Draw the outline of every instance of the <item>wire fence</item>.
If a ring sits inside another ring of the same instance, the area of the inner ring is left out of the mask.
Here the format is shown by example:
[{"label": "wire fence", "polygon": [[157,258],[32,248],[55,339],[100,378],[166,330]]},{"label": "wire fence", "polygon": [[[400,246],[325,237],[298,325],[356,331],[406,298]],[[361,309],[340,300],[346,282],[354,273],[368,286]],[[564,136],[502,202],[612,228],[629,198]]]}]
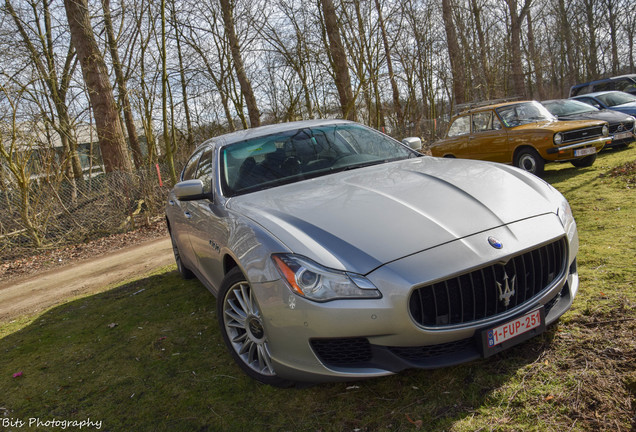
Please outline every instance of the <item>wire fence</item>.
[{"label": "wire fence", "polygon": [[157,165],[130,173],[101,173],[86,179],[57,181],[51,178],[40,178],[32,181],[27,189],[14,186],[4,188],[0,196],[0,259],[4,261],[32,254],[39,250],[84,242],[111,234],[130,231],[150,223],[163,215],[167,195],[171,187],[167,166]]}]

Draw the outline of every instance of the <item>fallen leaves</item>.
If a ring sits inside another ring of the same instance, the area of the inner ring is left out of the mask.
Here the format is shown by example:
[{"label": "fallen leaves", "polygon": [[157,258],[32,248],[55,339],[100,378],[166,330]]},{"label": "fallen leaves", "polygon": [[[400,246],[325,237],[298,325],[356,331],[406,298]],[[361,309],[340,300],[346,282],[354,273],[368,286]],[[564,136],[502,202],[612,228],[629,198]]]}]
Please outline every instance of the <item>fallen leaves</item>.
[{"label": "fallen leaves", "polygon": [[[149,240],[168,236],[165,220],[155,220],[150,226],[144,226],[136,230],[118,234],[114,234],[92,240],[82,244],[61,246],[57,248],[44,251],[34,251],[34,255],[17,257],[3,256],[0,268],[0,281],[31,274],[51,268],[71,264],[78,261],[101,255]],[[13,250],[6,253],[15,253]]]}]

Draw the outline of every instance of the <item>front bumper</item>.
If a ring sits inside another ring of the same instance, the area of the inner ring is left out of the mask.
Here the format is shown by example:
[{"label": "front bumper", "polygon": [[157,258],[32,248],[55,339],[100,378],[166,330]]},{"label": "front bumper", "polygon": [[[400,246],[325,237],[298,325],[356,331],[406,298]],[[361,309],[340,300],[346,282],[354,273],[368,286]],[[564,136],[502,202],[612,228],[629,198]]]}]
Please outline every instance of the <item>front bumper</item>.
[{"label": "front bumper", "polygon": [[636,134],[635,136],[633,132],[631,132],[624,133],[625,136],[621,138],[616,137],[619,134],[612,136],[612,140],[611,143],[607,144],[606,147],[609,147],[622,146],[630,144],[636,141]]},{"label": "front bumper", "polygon": [[[497,262],[564,236],[563,228],[555,214],[547,214],[484,232],[430,249],[383,266],[366,276],[381,290],[383,298],[375,300],[338,300],[325,303],[315,303],[293,294],[281,280],[252,285],[259,301],[275,371],[282,377],[298,381],[323,381],[346,380],[387,375],[408,368],[434,368],[452,365],[476,359],[481,356],[478,340],[482,329],[496,325],[538,307],[543,307],[546,312],[546,324],[552,323],[570,308],[578,287],[575,259],[578,248],[578,238],[575,227],[569,231],[567,244],[567,270],[539,294],[513,309],[491,317],[460,325],[437,328],[425,328],[415,323],[410,315],[408,305],[411,292],[419,286]],[[493,249],[486,240],[490,235],[498,238],[505,245],[503,250]]]},{"label": "front bumper", "polygon": [[590,147],[594,147],[597,153],[613,141],[611,137],[600,137],[595,139],[564,145],[563,146],[550,148],[546,150],[547,155],[546,160],[569,160],[574,158],[574,150]]}]

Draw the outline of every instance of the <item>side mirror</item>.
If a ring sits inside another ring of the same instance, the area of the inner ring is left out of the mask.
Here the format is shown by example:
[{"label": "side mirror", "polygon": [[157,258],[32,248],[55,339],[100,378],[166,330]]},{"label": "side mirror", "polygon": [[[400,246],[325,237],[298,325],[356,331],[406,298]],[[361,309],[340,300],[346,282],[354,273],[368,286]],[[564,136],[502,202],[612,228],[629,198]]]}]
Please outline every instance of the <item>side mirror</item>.
[{"label": "side mirror", "polygon": [[414,150],[421,150],[422,146],[422,142],[420,138],[418,137],[407,137],[402,140],[402,143]]},{"label": "side mirror", "polygon": [[180,182],[175,185],[173,190],[177,199],[181,201],[188,201],[204,199],[209,199],[212,195],[204,192],[204,187],[203,182],[199,179],[193,179]]}]

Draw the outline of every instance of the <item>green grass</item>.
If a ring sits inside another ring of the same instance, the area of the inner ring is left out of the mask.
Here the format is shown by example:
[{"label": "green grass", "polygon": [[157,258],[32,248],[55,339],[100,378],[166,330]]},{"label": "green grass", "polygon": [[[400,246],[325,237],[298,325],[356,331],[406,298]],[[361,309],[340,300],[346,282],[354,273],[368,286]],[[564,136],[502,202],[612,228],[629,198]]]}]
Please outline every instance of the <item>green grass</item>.
[{"label": "green grass", "polygon": [[636,186],[628,175],[607,175],[611,170],[636,159],[636,147],[627,150],[604,152],[592,168],[574,169],[567,165],[549,165],[545,178],[569,198],[578,224],[581,246],[578,260],[582,286],[572,309],[543,335],[490,359],[435,371],[411,370],[389,377],[349,383],[326,384],[296,389],[279,389],[259,384],[243,375],[226,351],[216,323],[214,298],[196,281],[182,281],[173,269],[116,287],[98,295],[76,299],[35,317],[24,317],[0,326],[0,430],[62,430],[54,427],[3,427],[2,421],[56,420],[77,421],[101,421],[101,431],[243,431],[260,430],[293,431],[381,431],[426,430],[462,431],[588,431],[597,430],[630,431],[634,420],[634,371],[636,363],[636,292],[635,288],[636,248]]}]

